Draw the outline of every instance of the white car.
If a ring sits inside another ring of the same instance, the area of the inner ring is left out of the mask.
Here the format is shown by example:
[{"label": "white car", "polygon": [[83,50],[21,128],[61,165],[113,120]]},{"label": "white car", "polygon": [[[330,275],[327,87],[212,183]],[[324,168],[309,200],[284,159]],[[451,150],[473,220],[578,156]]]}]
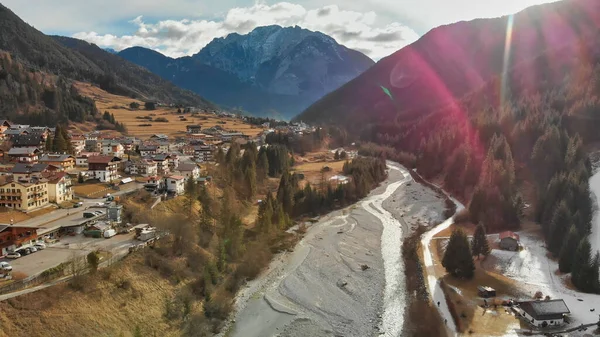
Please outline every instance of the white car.
[{"label": "white car", "polygon": [[39,242],[35,244],[34,247],[38,250],[42,250],[46,248],[46,245],[43,243]]},{"label": "white car", "polygon": [[20,254],[16,252],[11,252],[6,255],[6,258],[12,259],[16,259],[21,257],[21,254]]},{"label": "white car", "polygon": [[8,262],[0,262],[0,270],[7,271],[12,271],[13,268],[12,267]]},{"label": "white car", "polygon": [[34,246],[29,247],[27,248],[29,249],[31,253],[37,252],[39,250]]}]

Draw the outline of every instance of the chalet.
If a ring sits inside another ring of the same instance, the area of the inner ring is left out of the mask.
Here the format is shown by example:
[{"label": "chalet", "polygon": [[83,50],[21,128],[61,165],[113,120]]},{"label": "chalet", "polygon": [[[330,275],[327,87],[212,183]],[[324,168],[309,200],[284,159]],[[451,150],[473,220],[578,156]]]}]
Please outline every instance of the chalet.
[{"label": "chalet", "polygon": [[112,156],[89,156],[88,159],[88,170],[92,177],[102,182],[110,182],[118,178],[117,172],[118,168],[118,165],[121,160],[120,158]]},{"label": "chalet", "polygon": [[496,297],[496,290],[490,287],[484,286],[478,286],[477,288],[478,292],[478,296],[484,298]]},{"label": "chalet", "polygon": [[63,202],[72,200],[73,196],[72,185],[71,179],[66,172],[56,172],[54,173],[44,174],[44,176],[48,181],[48,191],[49,201],[54,203],[59,204]]},{"label": "chalet", "polygon": [[228,142],[234,140],[232,139],[241,138],[246,139],[249,137],[240,132],[220,132],[220,139],[225,142]]},{"label": "chalet", "polygon": [[46,179],[35,177],[14,179],[14,177],[6,176],[0,180],[0,207],[4,207],[13,208],[25,212],[48,205],[49,201],[48,196],[48,188]]},{"label": "chalet", "polygon": [[39,157],[39,162],[44,164],[53,165],[61,168],[64,170],[72,170],[75,166],[75,158],[68,154],[46,154]]},{"label": "chalet", "polygon": [[169,165],[170,155],[166,154],[157,154],[151,157],[151,159],[157,164],[158,168],[158,173],[162,175],[166,175],[170,173],[170,167]]},{"label": "chalet", "polygon": [[180,160],[179,161],[179,156],[175,154],[170,154],[168,159],[168,163],[170,171],[172,172],[176,170],[178,168]]},{"label": "chalet", "polygon": [[11,127],[11,123],[7,120],[0,120],[0,139],[3,139],[7,136],[3,133]]},{"label": "chalet", "polygon": [[88,158],[92,156],[98,156],[101,154],[98,152],[81,152],[76,158],[76,166],[79,167],[87,167],[88,165]]},{"label": "chalet", "polygon": [[187,125],[186,128],[188,134],[199,134],[201,131],[201,125]]},{"label": "chalet", "polygon": [[85,151],[90,152],[96,152],[101,153],[102,149],[102,143],[95,137],[87,137],[85,141]]},{"label": "chalet", "polygon": [[125,172],[131,175],[154,176],[158,174],[157,163],[152,160],[141,159],[143,160],[139,160],[131,161],[126,162]]},{"label": "chalet", "polygon": [[169,137],[167,135],[163,134],[155,134],[150,137],[151,140],[159,141],[168,141],[169,139]]},{"label": "chalet", "polygon": [[183,194],[185,189],[185,177],[176,175],[175,175],[165,178],[166,184],[166,188],[168,193],[179,195]]},{"label": "chalet", "polygon": [[70,138],[71,143],[73,147],[75,154],[79,154],[85,150],[85,137],[82,135],[71,135]]},{"label": "chalet", "polygon": [[13,147],[17,148],[28,147],[32,147],[43,148],[45,143],[45,136],[41,133],[35,133],[31,132],[33,133],[19,135],[15,135],[10,138]]},{"label": "chalet", "polygon": [[139,152],[142,157],[148,156],[152,156],[156,154],[158,154],[157,153],[159,146],[157,145],[140,145],[138,149]]},{"label": "chalet", "polygon": [[124,153],[124,149],[123,145],[119,142],[112,140],[104,140],[102,141],[101,142],[101,155],[111,156],[118,157],[123,157]]},{"label": "chalet", "polygon": [[15,179],[29,178],[34,177],[41,177],[45,174],[51,172],[57,172],[60,168],[41,163],[35,164],[18,163],[12,168],[11,172]]},{"label": "chalet", "polygon": [[24,227],[16,225],[8,224],[0,224],[0,256],[3,256],[18,249],[23,247],[27,247],[32,245],[36,243],[37,237],[37,228],[33,227]]},{"label": "chalet", "polygon": [[159,141],[158,143],[158,147],[156,153],[169,153],[171,149],[171,145],[169,141]]},{"label": "chalet", "polygon": [[512,251],[516,251],[519,249],[520,241],[519,235],[513,232],[509,231],[506,231],[499,234],[500,242],[500,248],[506,250]]},{"label": "chalet", "polygon": [[121,141],[120,142],[125,152],[132,151],[134,150],[135,145],[135,141],[136,140],[132,139],[127,138],[129,139],[124,139]]},{"label": "chalet", "polygon": [[145,190],[148,191],[160,191],[164,189],[165,184],[165,180],[161,179],[157,176],[150,176],[152,177],[148,177],[147,181],[144,185]]},{"label": "chalet", "polygon": [[194,157],[196,161],[201,162],[209,162],[213,160],[213,156],[214,148],[210,146],[194,146]]},{"label": "chalet", "polygon": [[342,185],[349,183],[349,178],[345,176],[341,175],[335,175],[331,177],[330,176],[329,181],[335,184]]},{"label": "chalet", "polygon": [[183,176],[187,179],[192,179],[197,180],[200,176],[200,169],[197,164],[185,162],[180,164],[179,165],[177,169],[177,170],[181,176]]},{"label": "chalet", "polygon": [[31,132],[28,129],[24,128],[10,128],[6,130],[3,133],[5,137],[10,137],[22,135],[27,135]]},{"label": "chalet", "polygon": [[519,302],[516,308],[517,312],[527,320],[530,325],[543,328],[553,326],[559,326],[565,324],[565,318],[570,312],[570,311],[565,303],[562,299],[557,299],[553,300],[538,300]]},{"label": "chalet", "polygon": [[8,155],[9,161],[19,163],[37,163],[38,161],[40,150],[36,147],[27,147],[19,148],[13,147],[8,151]]}]

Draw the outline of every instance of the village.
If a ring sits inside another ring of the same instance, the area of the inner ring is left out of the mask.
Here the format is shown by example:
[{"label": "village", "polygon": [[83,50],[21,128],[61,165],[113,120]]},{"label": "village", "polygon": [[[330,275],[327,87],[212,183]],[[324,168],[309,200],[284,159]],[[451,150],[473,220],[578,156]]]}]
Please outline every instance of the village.
[{"label": "village", "polygon": [[[0,120],[0,127],[0,261],[0,286],[14,278],[30,279],[79,255],[98,250],[110,251],[113,256],[121,256],[159,237],[160,233],[148,224],[134,224],[122,223],[123,206],[119,199],[145,189],[158,202],[178,197],[184,193],[184,186],[190,179],[201,186],[210,184],[212,177],[206,173],[206,166],[213,164],[215,153],[219,148],[226,152],[233,142],[242,145],[252,142],[258,146],[264,145],[266,134],[277,131],[299,133],[312,131],[309,127],[302,123],[271,127],[268,122],[260,125],[252,125],[252,134],[228,129],[224,122],[205,128],[202,123],[188,124],[174,135],[157,133],[145,137],[117,135],[113,132],[99,131],[81,132],[73,127],[68,130],[51,127],[20,125],[7,120]],[[212,118],[234,120],[240,125],[246,121],[244,116],[206,114]],[[63,146],[71,151],[52,152],[58,142],[69,142]]]}]

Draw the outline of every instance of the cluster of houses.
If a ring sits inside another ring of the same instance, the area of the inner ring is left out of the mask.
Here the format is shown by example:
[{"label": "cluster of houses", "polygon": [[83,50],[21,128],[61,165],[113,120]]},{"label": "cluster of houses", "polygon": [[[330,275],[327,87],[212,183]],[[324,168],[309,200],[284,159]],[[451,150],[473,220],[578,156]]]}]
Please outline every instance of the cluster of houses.
[{"label": "cluster of houses", "polygon": [[[244,145],[250,138],[239,132],[229,131],[217,126],[203,129],[201,125],[188,125],[185,134],[174,139],[164,134],[156,134],[144,140],[133,137],[110,137],[96,131],[86,134],[69,134],[73,150],[73,154],[61,153],[51,153],[46,150],[46,142],[49,137],[54,137],[55,128],[15,124],[5,120],[0,120],[0,140],[4,145],[0,150],[0,157],[3,163],[0,167],[0,206],[27,212],[44,207],[51,203],[59,204],[73,198],[73,182],[80,179],[95,180],[104,183],[116,183],[122,180],[124,175],[145,177],[148,190],[159,189],[175,194],[182,194],[186,179],[194,179],[202,183],[209,181],[210,177],[201,177],[198,163],[211,162],[218,146],[225,146],[233,141]],[[260,138],[252,140],[262,142]]]}]

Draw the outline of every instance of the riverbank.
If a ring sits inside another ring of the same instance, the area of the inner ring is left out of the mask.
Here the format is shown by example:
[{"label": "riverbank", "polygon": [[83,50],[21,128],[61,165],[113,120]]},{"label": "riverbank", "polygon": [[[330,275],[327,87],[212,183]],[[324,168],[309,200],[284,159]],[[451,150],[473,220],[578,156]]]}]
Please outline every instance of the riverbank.
[{"label": "riverbank", "polygon": [[389,163],[389,177],[365,199],[348,208],[330,213],[308,229],[306,235],[293,252],[278,256],[263,275],[251,282],[239,292],[236,303],[237,311],[228,336],[339,336],[369,336],[381,334],[388,336],[400,336],[402,332],[404,312],[406,306],[404,270],[401,253],[402,240],[419,224],[428,224],[440,219],[444,210],[444,200],[429,189],[412,181],[408,171],[393,163]]}]

